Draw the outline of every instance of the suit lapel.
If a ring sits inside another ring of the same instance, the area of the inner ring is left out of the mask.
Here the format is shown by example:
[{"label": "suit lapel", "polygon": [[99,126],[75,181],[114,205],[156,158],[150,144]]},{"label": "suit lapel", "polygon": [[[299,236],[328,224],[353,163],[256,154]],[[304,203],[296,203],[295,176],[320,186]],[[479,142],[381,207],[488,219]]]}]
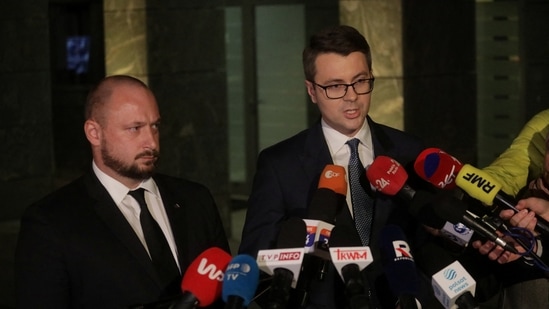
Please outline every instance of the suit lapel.
[{"label": "suit lapel", "polygon": [[[300,155],[300,160],[301,160],[308,178],[315,184],[314,189],[316,189],[319,178],[321,172],[327,164],[333,164],[329,149],[323,133],[320,122],[317,122],[317,124],[311,127],[304,143],[304,148]],[[315,179],[317,183],[314,183]]]},{"label": "suit lapel", "polygon": [[168,217],[176,246],[178,261],[181,269],[185,269],[189,263],[187,253],[182,251],[182,248],[187,248],[188,239],[186,238],[187,232],[184,230],[187,226],[175,218],[183,218],[188,217],[180,212],[185,212],[185,208],[167,188],[165,183],[158,177],[153,177],[156,183],[160,192],[166,213]]},{"label": "suit lapel", "polygon": [[391,149],[394,149],[393,143],[385,133],[381,129],[378,124],[373,121],[368,115],[367,120],[370,128],[373,146],[374,152],[374,158],[381,155],[387,156],[391,157]]},{"label": "suit lapel", "polygon": [[85,179],[86,188],[91,196],[94,200],[93,206],[98,215],[109,228],[118,240],[125,246],[144,268],[147,274],[152,277],[157,284],[161,284],[147,252],[132,228],[114,202],[107,191],[98,180],[92,171]]}]

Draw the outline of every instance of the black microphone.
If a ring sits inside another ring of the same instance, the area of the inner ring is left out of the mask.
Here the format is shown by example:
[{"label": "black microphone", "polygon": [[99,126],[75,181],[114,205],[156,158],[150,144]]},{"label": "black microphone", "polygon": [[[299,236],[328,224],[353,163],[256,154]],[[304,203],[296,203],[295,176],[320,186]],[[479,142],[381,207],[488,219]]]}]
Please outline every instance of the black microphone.
[{"label": "black microphone", "polygon": [[[470,196],[476,199],[489,207],[495,205],[518,212],[516,208],[517,202],[516,200],[501,190],[502,186],[498,181],[487,172],[474,167],[468,164],[463,164],[454,157],[443,151],[437,148],[430,148],[422,152],[416,161],[414,166],[418,175],[435,186],[446,189],[452,188],[456,185]],[[536,231],[549,236],[549,222],[537,215]]]},{"label": "black microphone", "polygon": [[290,296],[291,288],[295,287],[300,275],[300,271],[303,260],[305,254],[303,245],[307,235],[307,230],[305,222],[299,218],[292,217],[282,222],[276,245],[278,249],[259,250],[257,257],[257,262],[259,269],[272,276],[271,284],[268,291],[266,303],[262,308],[278,309],[287,307]]},{"label": "black microphone", "polygon": [[[497,204],[498,206],[518,212],[515,206],[517,205],[517,201],[502,191],[501,186],[496,180],[487,173],[483,171],[466,164],[465,164],[456,176],[456,184],[471,196],[487,205]],[[536,216],[537,221],[536,226],[536,230],[547,237],[549,237],[549,223],[544,219],[537,215]]]},{"label": "black microphone", "polygon": [[291,300],[292,307],[303,307],[309,302],[310,294],[310,287],[313,280],[317,280],[322,281],[326,275],[330,266],[330,254],[328,249],[330,236],[331,231],[335,223],[335,218],[337,214],[346,204],[347,183],[345,179],[346,172],[344,167],[331,164],[327,164],[321,173],[317,189],[313,194],[311,201],[308,207],[306,219],[303,219],[307,226],[307,236],[305,244],[305,253],[301,269],[300,277],[295,288],[295,292]]},{"label": "black microphone", "polygon": [[467,246],[473,234],[469,228],[460,223],[454,224],[439,216],[432,210],[432,205],[435,193],[423,190],[416,191],[406,183],[408,176],[404,168],[396,161],[388,157],[378,156],[369,168],[367,174],[369,181],[382,193],[391,196],[397,196],[409,203],[408,212],[423,224],[440,231],[445,237],[461,247]]},{"label": "black microphone", "polygon": [[333,229],[330,238],[330,252],[332,262],[343,281],[345,286],[345,296],[350,309],[368,309],[372,307],[369,293],[370,287],[366,279],[362,276],[361,271],[374,261],[373,259],[370,248],[362,246],[360,238],[355,228],[345,225],[338,224]]},{"label": "black microphone", "polygon": [[493,242],[510,252],[517,254],[519,253],[514,247],[510,245],[496,234],[494,228],[485,223],[481,218],[472,214],[467,211],[467,205],[463,202],[455,197],[442,193],[437,195],[435,203],[437,206],[433,208],[434,212],[439,216],[444,218],[453,223],[461,222],[482,236]]},{"label": "black microphone", "polygon": [[399,309],[418,309],[418,299],[420,283],[420,278],[406,237],[401,228],[396,225],[390,224],[384,227],[381,231],[379,241],[379,245],[382,259],[382,263],[386,277],[392,292],[398,299]]}]

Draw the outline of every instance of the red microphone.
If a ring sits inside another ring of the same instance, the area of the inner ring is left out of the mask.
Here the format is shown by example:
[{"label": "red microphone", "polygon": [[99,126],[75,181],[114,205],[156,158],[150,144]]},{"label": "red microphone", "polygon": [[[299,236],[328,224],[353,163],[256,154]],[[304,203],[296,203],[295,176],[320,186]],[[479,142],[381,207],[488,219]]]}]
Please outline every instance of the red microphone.
[{"label": "red microphone", "polygon": [[189,266],[183,277],[181,285],[181,289],[183,293],[180,299],[172,308],[175,309],[191,309],[199,307],[206,307],[212,304],[221,297],[224,272],[232,258],[230,254],[218,247],[211,247],[200,254]]},{"label": "red microphone", "polygon": [[428,148],[421,152],[414,164],[414,168],[417,174],[423,179],[437,187],[443,189],[452,189],[456,187],[455,179],[463,165],[459,160],[449,154],[438,148]]},{"label": "red microphone", "polygon": [[392,196],[397,195],[407,200],[412,200],[416,192],[406,184],[408,177],[406,170],[402,167],[400,163],[393,159],[387,156],[379,156],[374,159],[371,165],[367,168],[366,175],[371,184],[379,191],[384,194]]},{"label": "red microphone", "polygon": [[371,184],[380,192],[389,196],[397,196],[403,199],[409,203],[408,211],[426,225],[438,229],[442,229],[447,221],[433,214],[431,206],[435,194],[422,190],[416,191],[407,184],[408,175],[405,169],[398,161],[386,156],[377,156],[367,170],[366,175]]}]

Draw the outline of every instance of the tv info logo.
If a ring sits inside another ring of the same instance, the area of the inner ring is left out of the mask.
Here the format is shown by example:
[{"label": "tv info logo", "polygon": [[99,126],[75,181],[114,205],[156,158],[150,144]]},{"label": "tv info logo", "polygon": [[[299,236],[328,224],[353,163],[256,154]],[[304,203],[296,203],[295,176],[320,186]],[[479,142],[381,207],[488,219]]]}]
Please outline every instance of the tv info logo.
[{"label": "tv info logo", "polygon": [[298,260],[301,258],[301,254],[303,254],[299,251],[291,251],[287,252],[283,252],[272,254],[262,254],[258,256],[258,260],[262,262],[267,261],[291,261]]}]

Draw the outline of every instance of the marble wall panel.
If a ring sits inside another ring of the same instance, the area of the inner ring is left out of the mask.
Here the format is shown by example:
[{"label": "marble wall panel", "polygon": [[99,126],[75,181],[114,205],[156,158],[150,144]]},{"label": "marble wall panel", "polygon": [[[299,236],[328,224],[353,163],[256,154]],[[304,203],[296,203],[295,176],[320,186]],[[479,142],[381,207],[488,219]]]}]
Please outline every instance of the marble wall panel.
[{"label": "marble wall panel", "polygon": [[403,74],[402,63],[402,31],[401,26],[402,14],[400,0],[340,0],[340,22],[357,28],[366,38],[372,51],[372,65],[373,73],[376,78],[369,115],[376,121],[403,130],[403,99],[402,78]]},{"label": "marble wall panel", "polygon": [[104,1],[104,24],[105,46],[105,66],[107,75],[120,74],[126,74],[134,76],[143,80],[146,84],[148,71],[147,62],[147,13],[144,0],[118,0],[116,1]]}]

